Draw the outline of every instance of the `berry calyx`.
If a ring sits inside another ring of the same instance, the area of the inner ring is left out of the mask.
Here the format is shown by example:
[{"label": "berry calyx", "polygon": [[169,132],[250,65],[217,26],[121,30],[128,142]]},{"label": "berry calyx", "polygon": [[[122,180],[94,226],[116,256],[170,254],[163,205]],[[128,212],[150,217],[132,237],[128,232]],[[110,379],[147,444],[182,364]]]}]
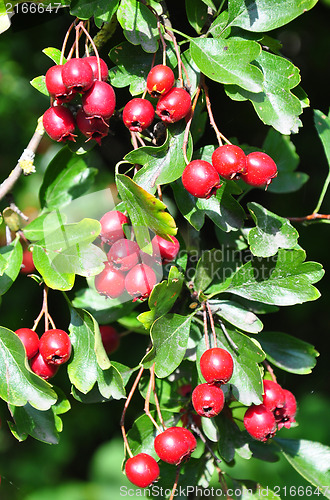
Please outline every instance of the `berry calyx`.
[{"label": "berry calyx", "polygon": [[224,384],[229,381],[233,373],[234,366],[232,357],[230,353],[224,349],[217,347],[215,348],[207,349],[202,355],[200,361],[200,366],[201,372],[203,376],[207,383],[213,383],[215,382]]},{"label": "berry calyx", "polygon": [[232,179],[245,172],[246,170],[246,156],[243,150],[239,146],[233,145],[224,145],[219,147],[213,152],[212,157],[212,165],[217,171],[219,175],[226,179]]},{"label": "berry calyx", "polygon": [[125,287],[127,291],[135,300],[139,299],[143,299],[147,298],[150,294],[157,281],[155,273],[152,268],[145,264],[138,264],[131,269],[126,276],[125,281]]},{"label": "berry calyx", "polygon": [[95,287],[98,292],[102,295],[106,296],[110,298],[117,298],[122,295],[125,290],[125,275],[119,270],[114,268],[111,264],[107,262],[102,272],[95,277]]},{"label": "berry calyx", "polygon": [[46,73],[45,77],[45,81],[46,87],[51,97],[55,98],[58,104],[62,104],[63,103],[68,102],[74,97],[75,93],[73,90],[68,90],[66,86],[64,85],[62,77],[62,71],[63,65],[56,65],[49,68]]},{"label": "berry calyx", "polygon": [[73,133],[75,129],[75,121],[71,111],[67,108],[63,106],[55,106],[47,109],[43,116],[43,125],[46,132],[50,138],[58,142],[65,142],[69,140],[75,141],[75,136]]},{"label": "berry calyx", "polygon": [[197,445],[196,440],[191,432],[182,427],[170,427],[163,432],[157,435],[154,442],[154,448],[160,459],[169,464],[178,465],[183,461],[189,459],[192,452],[193,452]]},{"label": "berry calyx", "polygon": [[267,186],[271,183],[272,179],[277,176],[277,167],[275,163],[272,158],[268,155],[262,152],[253,152],[247,155],[246,160],[246,171],[242,174],[242,178],[244,182],[252,186],[257,187]]},{"label": "berry calyx", "polygon": [[180,245],[178,240],[175,237],[171,235],[173,241],[169,241],[165,239],[158,235],[156,235],[151,241],[153,249],[155,255],[159,255],[163,259],[164,263],[172,262],[176,257],[180,249]]},{"label": "berry calyx", "polygon": [[157,462],[153,457],[148,454],[144,453],[139,453],[139,454],[128,459],[125,465],[125,471],[126,475],[130,482],[139,487],[144,488],[151,485],[159,476],[160,471]]},{"label": "berry calyx", "polygon": [[116,269],[120,269],[122,271],[127,271],[137,265],[139,261],[139,257],[140,249],[138,244],[134,241],[128,240],[123,238],[123,239],[118,240],[111,246],[110,250],[107,255],[109,262],[111,262]]},{"label": "berry calyx", "polygon": [[[91,66],[93,73],[94,80],[98,80],[99,78],[98,64],[97,57],[95,56],[89,56],[83,59]],[[101,80],[103,81],[107,81],[109,72],[108,67],[104,60],[101,58],[99,58],[100,64],[101,76]]]},{"label": "berry calyx", "polygon": [[85,92],[92,86],[94,79],[93,71],[92,68],[85,58],[84,59],[78,58],[72,58],[65,63],[62,68],[62,79],[65,86],[68,90],[73,90],[80,93]]},{"label": "berry calyx", "polygon": [[183,185],[188,192],[195,197],[208,199],[209,198],[216,193],[217,189],[221,187],[219,175],[213,166],[209,162],[202,160],[192,160],[185,168],[182,175],[182,181]]},{"label": "berry calyx", "polygon": [[147,89],[151,96],[158,98],[167,93],[174,85],[175,77],[173,72],[168,66],[160,64],[153,67],[150,71],[147,77]]},{"label": "berry calyx", "polygon": [[114,352],[118,349],[120,342],[120,337],[116,329],[109,325],[100,325],[99,328],[103,345],[105,350],[107,354],[110,354]]},{"label": "berry calyx", "polygon": [[34,357],[38,352],[39,348],[39,338],[36,332],[28,328],[21,328],[15,331],[16,334],[20,339],[24,346],[28,360]]},{"label": "berry calyx", "polygon": [[98,118],[89,118],[81,108],[76,115],[76,123],[79,129],[87,138],[86,142],[92,139],[96,141],[101,146],[101,139],[108,135],[109,130],[109,126],[105,121]]},{"label": "berry calyx", "polygon": [[152,105],[148,100],[140,98],[134,98],[127,103],[124,108],[123,113],[123,121],[125,125],[129,130],[137,132],[141,132],[150,126],[154,118],[154,109]]},{"label": "berry calyx", "polygon": [[41,336],[39,344],[39,352],[46,362],[48,364],[60,365],[67,362],[71,355],[71,341],[69,335],[65,331],[58,329],[49,329]]},{"label": "berry calyx", "polygon": [[38,375],[45,380],[49,380],[51,378],[55,376],[59,368],[59,365],[50,364],[46,362],[40,353],[39,351],[30,361],[30,367],[33,372]]},{"label": "berry calyx", "polygon": [[263,404],[259,405],[253,405],[248,408],[244,416],[244,424],[245,428],[250,435],[257,440],[264,442],[271,438],[275,435],[277,428],[275,418],[272,412],[266,408]]},{"label": "berry calyx", "polygon": [[211,418],[219,414],[223,408],[225,399],[222,389],[218,385],[214,384],[208,384],[206,383],[197,385],[193,391],[192,396],[192,403],[195,410],[199,415],[204,417]]},{"label": "berry calyx", "polygon": [[100,220],[101,228],[100,236],[102,240],[106,243],[112,244],[116,241],[120,239],[125,237],[123,226],[125,224],[129,224],[129,220],[127,216],[122,213],[123,212],[113,210],[115,211],[110,211],[104,214]]},{"label": "berry calyx", "polygon": [[285,402],[285,395],[283,390],[280,385],[275,382],[271,380],[264,380],[263,383],[264,394],[263,395],[263,405],[271,411],[273,411],[284,406]]},{"label": "berry calyx", "polygon": [[115,109],[116,101],[115,93],[111,85],[103,81],[95,80],[91,88],[82,96],[82,103],[83,109],[86,115],[92,118],[99,118],[104,121],[108,121],[113,114]]},{"label": "berry calyx", "polygon": [[290,429],[291,424],[295,422],[295,417],[297,409],[297,405],[295,397],[291,392],[285,389],[282,389],[285,397],[284,407],[282,408],[275,409],[274,413],[275,419],[278,425],[278,429],[281,429],[283,426]]},{"label": "berry calyx", "polygon": [[186,90],[182,88],[178,88],[174,87],[162,97],[159,100],[157,104],[156,111],[157,115],[166,123],[174,123],[180,120],[185,117],[190,113],[191,109],[191,99],[189,94]]}]

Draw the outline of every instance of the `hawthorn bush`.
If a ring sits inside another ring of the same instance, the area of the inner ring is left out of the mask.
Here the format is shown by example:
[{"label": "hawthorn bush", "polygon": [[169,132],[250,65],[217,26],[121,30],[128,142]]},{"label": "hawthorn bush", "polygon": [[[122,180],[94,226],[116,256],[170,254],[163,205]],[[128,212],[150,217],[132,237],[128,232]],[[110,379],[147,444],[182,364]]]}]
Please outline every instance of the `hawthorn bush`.
[{"label": "hawthorn bush", "polygon": [[[122,471],[136,488],[136,496],[176,498],[198,496],[197,486],[210,497],[210,486],[216,485],[217,496],[239,499],[329,495],[329,449],[325,444],[280,433],[299,424],[295,391],[278,382],[284,372],[303,376],[311,372],[319,354],[313,345],[290,333],[264,330],[260,316],[277,312],[279,308],[316,300],[321,295],[314,285],[323,277],[323,265],[309,260],[299,242],[298,225],[329,220],[321,211],[330,178],[319,182],[319,198],[311,214],[300,217],[279,216],[267,207],[267,193],[281,195],[298,192],[308,180],[307,174],[298,171],[299,158],[291,138],[302,126],[301,115],[310,102],[300,83],[300,72],[295,63],[282,55],[276,31],[316,6],[317,0],[292,1],[252,0],[186,0],[184,10],[188,29],[183,33],[172,4],[154,0],[111,0],[1,4],[1,30],[9,29],[11,14],[54,13],[65,9],[68,15],[57,18],[63,37],[41,51],[49,58],[49,68],[30,82],[44,97],[44,116],[35,118],[35,132],[11,174],[0,185],[4,242],[0,250],[0,293],[14,295],[24,275],[26,290],[41,291],[32,324],[2,325],[0,331],[2,422],[20,442],[32,438],[48,444],[58,444],[67,413],[75,403],[122,406],[118,420],[125,452]],[[282,457],[311,485],[283,491],[230,472],[238,459],[273,462]],[[252,106],[266,134],[261,144],[248,144],[244,138],[228,137],[215,110],[219,95],[233,105]],[[42,153],[42,143],[51,149],[38,187],[40,209],[29,218],[15,200],[19,187],[36,174],[34,163]],[[97,165],[105,148],[111,151],[113,141],[131,146],[120,161],[106,165],[113,173],[114,185],[100,190]],[[315,126],[326,156],[330,162],[330,116],[314,109]],[[134,338],[129,355],[113,361],[113,355],[126,334]],[[52,301],[59,300],[62,318],[59,324],[53,313]],[[132,417],[132,400],[136,399],[142,403]]]}]

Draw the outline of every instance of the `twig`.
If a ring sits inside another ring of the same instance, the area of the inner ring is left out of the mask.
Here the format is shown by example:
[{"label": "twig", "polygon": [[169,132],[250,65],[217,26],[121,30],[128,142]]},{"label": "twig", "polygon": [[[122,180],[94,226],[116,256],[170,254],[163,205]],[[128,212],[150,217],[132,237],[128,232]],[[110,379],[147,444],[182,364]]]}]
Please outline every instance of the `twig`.
[{"label": "twig", "polygon": [[287,217],[288,220],[292,222],[304,222],[318,220],[330,220],[330,214],[325,214],[313,213],[311,214],[306,216],[300,217]]},{"label": "twig", "polygon": [[205,82],[205,78],[203,74],[201,74],[201,84],[205,93],[205,98],[206,102],[207,110],[209,117],[210,123],[214,130],[216,134],[219,145],[219,146],[223,146],[222,139],[226,142],[226,143],[231,144],[231,143],[219,130],[214,119],[213,112],[212,114],[211,104],[208,91],[208,88]]}]

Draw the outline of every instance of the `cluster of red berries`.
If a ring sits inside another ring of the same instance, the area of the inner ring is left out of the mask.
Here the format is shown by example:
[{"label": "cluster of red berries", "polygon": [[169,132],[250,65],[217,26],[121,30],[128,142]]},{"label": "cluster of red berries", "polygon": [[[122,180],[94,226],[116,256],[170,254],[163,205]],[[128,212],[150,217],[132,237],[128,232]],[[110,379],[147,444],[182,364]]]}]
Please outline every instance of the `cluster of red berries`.
[{"label": "cluster of red berries", "polygon": [[268,186],[277,174],[277,166],[270,156],[262,152],[253,152],[247,155],[244,152],[239,146],[229,144],[218,147],[212,154],[212,163],[202,160],[192,160],[185,168],[182,175],[182,183],[186,190],[195,197],[207,199],[216,193],[217,189],[222,186],[220,177],[229,180],[241,177],[247,184],[255,187]]},{"label": "cluster of red berries", "polygon": [[[45,79],[46,86],[54,104],[43,114],[43,121],[44,129],[50,137],[58,142],[75,141],[75,132],[76,125],[87,139],[94,139],[99,143],[108,133],[109,127],[108,123],[110,118],[114,113],[116,101],[115,93],[111,85],[107,83],[108,75],[108,68],[103,59],[93,56],[82,58],[71,58],[63,65],[55,65],[48,69]],[[81,106],[75,116],[64,104],[70,102],[75,96],[81,94]]]},{"label": "cluster of red berries", "polygon": [[127,216],[121,212],[113,210],[104,214],[100,220],[101,226],[101,231],[100,236],[103,243],[108,245],[107,258],[103,271],[95,277],[95,288],[101,294],[111,298],[118,298],[127,292],[134,300],[147,298],[158,281],[157,274],[161,265],[161,261],[168,262],[175,258],[179,250],[180,246],[178,241],[174,236],[172,242],[158,236],[156,236],[152,239],[153,255],[149,255],[141,250],[137,242],[131,239],[127,239],[124,230],[124,225],[129,225],[129,220]]},{"label": "cluster of red berries", "polygon": [[256,439],[264,442],[275,435],[277,430],[283,427],[290,428],[291,424],[295,422],[295,416],[297,408],[296,400],[293,394],[289,391],[283,388],[276,382],[269,380],[263,380],[263,387],[264,391],[263,398],[263,404],[257,405],[253,405],[247,409],[244,418],[244,425],[249,434]]},{"label": "cluster of red berries", "polygon": [[24,346],[30,365],[32,371],[44,379],[47,380],[53,377],[57,372],[60,365],[67,362],[71,355],[71,342],[69,336],[65,331],[58,329],[52,329],[45,331],[40,338],[34,330],[27,328],[21,328],[15,331],[15,332],[20,339]]},{"label": "cluster of red berries", "polygon": [[205,417],[211,418],[219,414],[223,408],[225,401],[224,393],[221,388],[221,384],[226,384],[230,379],[233,373],[234,365],[232,357],[228,351],[218,347],[214,347],[206,350],[201,357],[200,362],[200,370],[206,382],[198,385],[194,388],[192,395],[192,403],[194,408],[198,415]]}]

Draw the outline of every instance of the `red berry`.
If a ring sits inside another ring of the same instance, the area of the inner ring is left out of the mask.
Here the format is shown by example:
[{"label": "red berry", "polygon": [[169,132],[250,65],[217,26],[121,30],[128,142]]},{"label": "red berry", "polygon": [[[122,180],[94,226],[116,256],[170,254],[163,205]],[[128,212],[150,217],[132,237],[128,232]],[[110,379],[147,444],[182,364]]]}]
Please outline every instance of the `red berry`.
[{"label": "red berry", "polygon": [[25,274],[29,274],[35,271],[35,267],[33,259],[33,256],[31,251],[27,249],[26,248],[23,252],[23,255],[22,266],[20,270],[21,272]]},{"label": "red berry", "polygon": [[39,351],[39,353],[37,353],[35,357],[31,359],[30,364],[31,370],[38,375],[44,379],[47,380],[55,376],[60,366],[56,365],[47,363],[42,356]]},{"label": "red berry", "polygon": [[120,239],[115,242],[111,247],[107,255],[109,262],[111,262],[116,269],[120,269],[122,271],[127,271],[137,265],[139,261],[139,257],[140,249],[138,244],[134,241],[129,240],[125,239]]},{"label": "red berry", "polygon": [[264,380],[263,383],[264,394],[263,395],[263,405],[271,411],[273,411],[278,408],[282,408],[285,403],[285,395],[283,390],[280,385],[275,382],[271,380]]},{"label": "red berry", "polygon": [[161,460],[170,464],[178,465],[183,461],[189,459],[192,452],[193,452],[197,445],[196,440],[191,432],[181,427],[170,427],[163,432],[157,435],[154,442],[154,447],[157,454]]},{"label": "red berry", "polygon": [[273,178],[277,176],[277,167],[275,163],[270,156],[262,152],[253,152],[248,154],[246,158],[246,172],[242,174],[242,179],[248,184],[252,186],[259,187],[270,184]]},{"label": "red berry", "polygon": [[144,453],[140,453],[135,456],[128,459],[125,465],[125,471],[126,475],[130,482],[139,487],[144,488],[151,485],[158,477],[160,472],[159,467],[156,460],[148,454]]},{"label": "red berry", "polygon": [[221,348],[216,347],[206,350],[201,357],[200,362],[200,366],[201,372],[203,376],[207,383],[211,383],[216,382],[224,384],[228,382],[232,375],[234,367],[232,355],[226,350]]},{"label": "red berry", "polygon": [[107,136],[109,131],[109,127],[106,122],[98,118],[89,118],[81,108],[76,115],[76,123],[79,129],[89,140],[94,139],[101,146],[101,139],[106,136]]},{"label": "red berry", "polygon": [[282,389],[285,397],[285,402],[283,408],[278,408],[274,410],[275,419],[278,425],[278,429],[281,429],[283,426],[290,429],[291,424],[295,422],[295,417],[297,409],[297,405],[295,397],[291,392],[285,389]]},{"label": "red berry", "polygon": [[184,384],[178,388],[178,392],[181,396],[185,397],[190,396],[192,391],[192,387],[191,384]]},{"label": "red berry", "polygon": [[175,79],[173,71],[169,67],[165,65],[160,64],[153,67],[149,73],[147,77],[147,89],[151,96],[158,98],[165,94],[173,87]]},{"label": "red berry", "polygon": [[69,109],[63,106],[54,106],[47,109],[43,116],[43,125],[46,132],[50,138],[58,142],[65,142],[68,140],[75,141],[73,133],[75,129],[75,121],[73,116]]},{"label": "red berry", "polygon": [[253,405],[248,408],[244,416],[244,425],[248,433],[254,438],[260,441],[264,442],[275,435],[277,429],[276,424],[275,418],[272,412],[266,408],[263,404],[259,405]]},{"label": "red berry", "polygon": [[102,272],[95,277],[95,286],[97,291],[102,295],[106,296],[110,298],[117,298],[122,295],[125,290],[125,275],[120,271],[116,269],[109,263],[105,263],[105,267]]},{"label": "red berry", "polygon": [[82,100],[83,109],[87,116],[94,118],[99,118],[105,121],[109,120],[113,114],[115,109],[116,102],[115,93],[111,85],[103,81],[96,80],[90,89],[83,95]]},{"label": "red berry", "polygon": [[123,212],[113,210],[115,211],[110,211],[104,214],[100,220],[101,227],[101,231],[100,236],[103,241],[107,243],[112,244],[116,241],[120,239],[125,237],[123,229],[123,224],[129,224],[129,220],[127,216],[122,213]]},{"label": "red berry", "polygon": [[153,249],[155,255],[159,255],[163,259],[164,263],[172,262],[176,257],[179,251],[180,247],[179,241],[175,237],[171,235],[172,242],[165,239],[157,235],[151,241]]},{"label": "red berry", "polygon": [[39,338],[36,332],[28,328],[21,328],[15,331],[15,332],[22,342],[25,348],[26,354],[28,359],[30,359],[34,357],[37,353],[39,349]]},{"label": "red berry", "polygon": [[182,181],[183,185],[188,192],[194,196],[200,198],[209,198],[216,193],[217,189],[221,186],[219,175],[213,166],[209,162],[202,160],[192,160],[185,168],[182,175]]},{"label": "red berry", "polygon": [[62,71],[63,65],[56,65],[49,68],[46,73],[45,78],[45,83],[50,96],[56,99],[58,104],[65,103],[63,102],[68,102],[74,97],[75,93],[73,90],[68,90],[66,86],[64,85],[62,77]]},{"label": "red berry", "polygon": [[227,179],[231,179],[245,172],[246,168],[246,156],[243,150],[239,147],[235,145],[224,145],[219,147],[213,152],[212,157],[212,164],[217,171],[223,178]]},{"label": "red berry", "polygon": [[134,98],[127,103],[124,108],[123,113],[123,121],[125,125],[129,130],[133,131],[140,132],[150,126],[154,118],[154,109],[152,105],[148,100],[140,98]]},{"label": "red berry", "polygon": [[190,113],[191,109],[191,99],[189,94],[186,90],[182,88],[178,88],[174,87],[162,97],[160,99],[157,104],[156,111],[157,115],[161,118],[161,120],[167,123],[173,123],[179,121]]},{"label": "red berry", "polygon": [[90,65],[85,59],[77,58],[72,58],[66,62],[63,66],[62,71],[62,79],[64,84],[67,89],[76,91],[77,92],[86,92],[92,85],[94,80],[94,76],[93,71]]},{"label": "red berry", "polygon": [[[89,56],[83,59],[87,62],[88,62],[92,69],[93,73],[94,80],[98,80],[99,78],[98,64],[97,57],[95,56]],[[101,80],[103,81],[107,81],[108,77],[108,67],[104,60],[101,58],[99,58],[100,64],[101,76]]]},{"label": "red berry", "polygon": [[125,287],[127,291],[130,295],[136,299],[143,299],[147,298],[150,294],[157,281],[155,273],[152,268],[145,264],[138,264],[131,269],[126,276],[125,281]]},{"label": "red berry", "polygon": [[110,354],[114,352],[118,349],[120,342],[120,337],[116,329],[109,325],[100,325],[99,328],[104,348],[107,354]]},{"label": "red berry", "polygon": [[204,383],[206,384],[200,384],[193,389],[192,398],[192,403],[195,410],[200,416],[211,418],[219,414],[223,408],[225,400],[223,392],[221,388],[217,385],[210,384]]},{"label": "red berry", "polygon": [[71,355],[71,341],[69,335],[65,331],[58,329],[49,329],[41,336],[39,346],[39,351],[41,355],[48,364],[60,365],[68,361]]}]

